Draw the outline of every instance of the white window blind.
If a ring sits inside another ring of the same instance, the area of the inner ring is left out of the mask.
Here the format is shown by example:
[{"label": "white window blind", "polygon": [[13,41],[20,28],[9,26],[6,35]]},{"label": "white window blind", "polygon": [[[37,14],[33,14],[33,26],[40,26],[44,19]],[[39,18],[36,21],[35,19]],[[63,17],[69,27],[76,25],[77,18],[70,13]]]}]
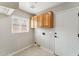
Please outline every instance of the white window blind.
[{"label": "white window blind", "polygon": [[25,32],[29,32],[29,19],[24,17],[16,16],[12,16],[12,33],[20,33]]}]

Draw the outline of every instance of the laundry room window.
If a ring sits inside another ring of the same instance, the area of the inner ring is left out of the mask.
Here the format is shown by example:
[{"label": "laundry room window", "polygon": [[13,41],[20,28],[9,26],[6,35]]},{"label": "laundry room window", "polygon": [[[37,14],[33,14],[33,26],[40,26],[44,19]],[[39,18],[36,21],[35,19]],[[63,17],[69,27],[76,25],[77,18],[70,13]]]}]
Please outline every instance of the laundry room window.
[{"label": "laundry room window", "polygon": [[18,33],[29,32],[29,19],[24,17],[18,16],[12,16],[12,33]]}]

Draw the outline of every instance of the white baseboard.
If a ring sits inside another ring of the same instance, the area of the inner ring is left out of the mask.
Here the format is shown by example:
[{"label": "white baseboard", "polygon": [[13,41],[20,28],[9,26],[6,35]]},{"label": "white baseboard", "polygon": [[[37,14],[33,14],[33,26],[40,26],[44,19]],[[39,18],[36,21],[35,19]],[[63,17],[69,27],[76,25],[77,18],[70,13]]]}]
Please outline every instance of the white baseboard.
[{"label": "white baseboard", "polygon": [[28,46],[18,50],[8,55],[8,56],[12,56],[28,48],[34,45],[35,44],[32,44],[28,45]]},{"label": "white baseboard", "polygon": [[44,50],[53,55],[54,55],[54,51],[51,51],[51,50],[41,46],[39,47]]}]

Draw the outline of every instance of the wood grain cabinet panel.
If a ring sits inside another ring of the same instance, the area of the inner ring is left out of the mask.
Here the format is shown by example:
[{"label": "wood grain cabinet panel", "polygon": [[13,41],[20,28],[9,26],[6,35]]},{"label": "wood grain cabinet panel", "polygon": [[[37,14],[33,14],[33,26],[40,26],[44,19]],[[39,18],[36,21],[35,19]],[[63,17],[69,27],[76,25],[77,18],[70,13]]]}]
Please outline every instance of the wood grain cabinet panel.
[{"label": "wood grain cabinet panel", "polygon": [[37,16],[33,16],[31,19],[31,28],[53,28],[54,26],[53,27],[54,21],[53,12],[50,11],[50,12],[45,13]]},{"label": "wood grain cabinet panel", "polygon": [[31,19],[31,28],[37,28],[38,27],[37,23],[38,21],[38,17],[36,16],[32,16]]},{"label": "wood grain cabinet panel", "polygon": [[44,16],[43,15],[39,15],[38,18],[38,27],[44,27]]},{"label": "wood grain cabinet panel", "polygon": [[49,17],[48,15],[49,25],[49,27],[52,28],[54,27],[54,17],[53,12],[48,12]]},{"label": "wood grain cabinet panel", "polygon": [[45,14],[44,15],[44,28],[51,26],[50,25],[49,20],[50,22],[49,17],[48,13],[47,13]]},{"label": "wood grain cabinet panel", "polygon": [[31,23],[29,24],[31,24],[31,28],[35,27],[34,26],[34,21],[33,17],[29,18],[31,19]]},{"label": "wood grain cabinet panel", "polygon": [[36,16],[34,16],[34,28],[37,28],[38,26],[38,17]]},{"label": "wood grain cabinet panel", "polygon": [[53,26],[54,19],[53,18],[53,13],[51,12],[47,12],[49,13],[45,13],[44,16],[44,28],[52,28]]}]

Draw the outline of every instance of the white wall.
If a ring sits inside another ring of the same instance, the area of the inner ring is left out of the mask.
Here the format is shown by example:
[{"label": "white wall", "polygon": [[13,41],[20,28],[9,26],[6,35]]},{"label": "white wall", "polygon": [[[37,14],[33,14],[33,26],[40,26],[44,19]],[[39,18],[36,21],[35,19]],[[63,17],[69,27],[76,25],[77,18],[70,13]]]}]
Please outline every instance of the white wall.
[{"label": "white wall", "polygon": [[79,2],[65,2],[61,4],[51,8],[52,10],[58,12],[68,9],[76,7],[79,7]]},{"label": "white wall", "polygon": [[[52,47],[53,50],[54,48],[54,29],[53,28],[51,29],[46,29],[38,28],[40,29],[35,29],[35,38],[41,46],[48,48]],[[51,8],[48,9],[51,9],[54,13],[55,16],[56,12],[58,12],[68,9],[75,7],[79,7],[79,3],[77,2],[66,2],[64,3]],[[43,13],[49,10],[43,10],[45,11],[41,11],[40,13]],[[42,32],[45,32],[46,34],[44,37],[42,34]],[[51,42],[52,42],[52,45],[48,44]]]},{"label": "white wall", "polygon": [[39,12],[37,15],[43,13],[48,12],[46,11],[51,11],[52,10],[54,12],[58,12],[68,9],[76,7],[79,7],[79,2],[62,2],[61,4],[51,7],[47,9],[45,9]]},{"label": "white wall", "polygon": [[[33,35],[33,31],[31,28],[30,31],[25,33],[21,33],[13,34],[11,31],[11,20],[10,16],[8,16],[0,14],[0,55],[8,55],[16,51],[29,45],[30,44],[32,44],[34,42],[33,37],[34,37]],[[18,14],[21,16],[28,17],[32,16],[24,12],[22,12],[18,10],[16,10],[14,14],[16,14],[14,15]]]},{"label": "white wall", "polygon": [[16,9],[19,8],[19,2],[0,2],[0,6],[6,6],[7,7]]},{"label": "white wall", "polygon": [[[42,47],[52,50],[54,49],[54,28],[38,28],[36,29],[35,30],[35,38],[36,42],[42,46]],[[45,34],[46,35],[42,35],[43,31]]]}]

